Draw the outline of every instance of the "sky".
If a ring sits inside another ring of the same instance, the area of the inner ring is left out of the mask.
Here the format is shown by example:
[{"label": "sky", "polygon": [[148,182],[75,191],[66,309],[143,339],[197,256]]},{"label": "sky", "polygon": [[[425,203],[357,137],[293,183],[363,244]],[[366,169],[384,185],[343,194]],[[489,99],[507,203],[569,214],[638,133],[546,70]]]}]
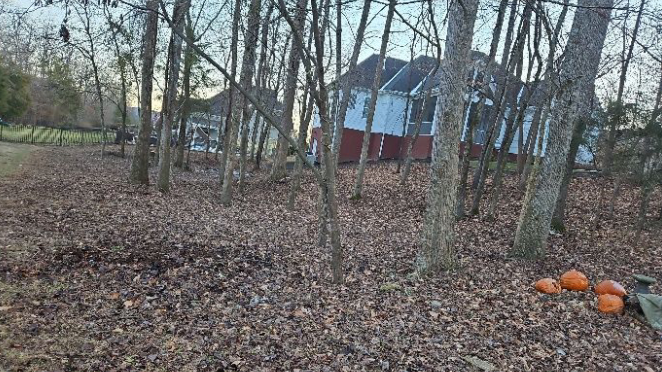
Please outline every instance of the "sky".
[{"label": "sky", "polygon": [[[646,56],[638,47],[634,56],[641,61],[632,65],[628,78],[628,91],[653,91],[658,80],[649,78],[655,71],[656,63]],[[494,9],[497,0],[481,1],[482,10],[476,23],[473,48],[487,54],[496,15]],[[360,55],[361,60],[378,51],[381,41],[381,36],[384,25],[386,10],[383,4],[373,1],[369,26],[367,30],[365,44]],[[387,56],[409,61],[412,33],[396,14],[392,30]],[[354,33],[360,17],[363,1],[357,0],[344,4],[343,25],[343,43],[342,48],[344,61],[348,60],[354,41]],[[617,81],[617,63],[603,57],[607,71],[598,84],[598,88],[604,96],[614,95],[615,78]],[[31,12],[29,16],[34,19],[48,21],[56,25],[64,19],[66,13],[61,7],[52,6],[42,9]],[[605,54],[618,55],[622,47],[621,39],[622,31],[618,28],[622,21],[617,19],[612,22],[612,30],[605,49]],[[398,5],[398,11],[413,23],[420,12],[420,4]],[[445,1],[435,1],[435,16],[440,29],[442,41],[445,36],[445,27],[441,23],[445,14]],[[214,32],[207,41],[215,45],[216,56],[226,53],[227,43]],[[217,21],[217,32],[228,35],[227,25],[229,16],[221,16]],[[4,2],[22,8],[32,8],[32,0],[0,0]],[[662,8],[662,0],[648,0],[647,8],[653,13]],[[561,6],[548,3],[553,23]],[[423,54],[425,45],[419,38],[415,54]],[[204,95],[213,95],[222,87],[216,86],[207,90]],[[569,29],[572,19],[571,11],[566,21],[566,30]],[[625,6],[629,0],[619,0],[616,6]],[[633,7],[639,4],[637,0],[633,0],[629,5]],[[434,49],[429,49],[427,55],[434,55]],[[214,73],[220,82],[219,74]],[[200,1],[194,0],[194,4]],[[630,18],[630,24],[634,22]]]}]

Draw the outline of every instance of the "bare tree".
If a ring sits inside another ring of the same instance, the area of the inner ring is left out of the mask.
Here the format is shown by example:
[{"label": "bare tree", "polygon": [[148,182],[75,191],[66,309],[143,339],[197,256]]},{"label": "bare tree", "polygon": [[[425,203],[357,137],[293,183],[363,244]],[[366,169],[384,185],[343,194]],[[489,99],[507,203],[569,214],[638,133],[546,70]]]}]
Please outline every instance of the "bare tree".
[{"label": "bare tree", "polygon": [[[496,93],[493,99],[492,113],[489,119],[489,126],[487,130],[487,136],[484,142],[478,165],[473,176],[472,188],[474,189],[473,200],[471,211],[472,216],[478,214],[487,175],[492,157],[493,150],[502,124],[505,113],[504,100],[508,95],[510,73],[506,73],[503,83]],[[515,0],[511,5],[508,23],[503,50],[501,65],[508,70],[508,63],[511,56],[511,47],[519,0]],[[482,115],[482,112],[478,112],[477,115]]]},{"label": "bare tree", "polygon": [[428,86],[427,89],[419,94],[420,105],[415,119],[414,128],[406,152],[404,165],[400,175],[400,184],[405,185],[408,178],[413,160],[412,152],[415,144],[419,137],[425,112],[429,102],[432,98],[432,90],[435,84],[428,84],[430,79],[436,79],[437,72],[439,68],[441,60],[441,42],[437,25],[434,18],[434,14],[431,1],[427,1],[428,13],[434,39],[432,40],[423,35],[435,48],[436,54],[436,63],[430,72],[425,78],[421,85],[423,87]]},{"label": "bare tree", "polygon": [[[169,48],[169,73],[167,81],[166,95],[164,97],[164,103],[160,149],[159,148],[158,179],[157,188],[162,192],[168,192],[170,187],[171,153],[171,146],[172,126],[175,119],[177,110],[175,108],[181,60],[182,44],[182,38],[174,31],[171,36]],[[176,0],[173,11],[173,18],[175,25],[175,29],[180,33],[184,31],[185,16],[188,12],[190,5],[190,0]],[[165,6],[161,0],[162,9],[165,13]]]},{"label": "bare tree", "polygon": [[[530,99],[533,93],[538,86],[543,66],[539,62],[536,74],[534,83],[531,83],[529,74],[526,83],[520,90],[520,95],[510,105],[510,111],[505,128],[505,131],[500,148],[493,180],[492,194],[490,199],[486,216],[487,219],[492,219],[501,195],[501,189],[503,174],[514,136],[514,132],[523,122],[527,107]],[[515,69],[515,76],[519,81],[521,78],[524,60],[523,56],[525,43],[530,27],[530,22],[533,6],[527,3],[523,14],[519,32],[512,51],[511,59],[509,63]],[[540,40],[536,40],[536,50]],[[533,61],[528,62],[532,68]]]},{"label": "bare tree", "polygon": [[564,232],[565,228],[564,219],[568,192],[575,164],[575,160],[587,125],[586,122],[590,118],[587,116],[580,116],[577,120],[570,144],[570,146],[566,160],[566,166],[556,202],[553,217],[552,215],[551,227],[558,232]]},{"label": "bare tree", "polygon": [[[184,164],[184,149],[186,141],[186,137],[188,122],[191,110],[191,73],[195,57],[189,44],[187,44],[184,53],[184,64],[182,80],[182,87],[183,91],[181,97],[181,109],[176,151],[174,166],[178,168],[182,168]],[[186,36],[194,40],[193,27],[189,13],[186,17],[187,19],[185,29]]]},{"label": "bare tree", "polygon": [[[223,143],[221,156],[219,162],[219,183],[222,189],[224,183],[224,179],[230,153],[234,154],[236,146],[236,140],[232,144],[229,133],[235,119],[235,111],[233,106],[235,98],[235,88],[231,84],[228,94],[228,106],[225,121],[225,134],[223,137]],[[232,33],[230,49],[230,73],[231,79],[236,80],[238,57],[239,22],[241,17],[241,8],[242,0],[235,0],[234,5],[232,23]],[[220,137],[220,128],[219,135]]]},{"label": "bare tree", "polygon": [[[344,83],[340,81],[339,71],[336,72],[336,89],[340,89],[337,84],[341,84],[342,90],[340,96],[340,103],[336,117],[333,145],[333,151],[337,162],[339,154],[347,111],[351,97],[351,91],[353,88],[356,80],[355,71],[363,43],[372,0],[364,0],[361,16],[356,32],[356,37],[346,74],[348,78]],[[336,26],[336,37],[337,49],[340,49],[339,45],[338,36],[340,32],[338,26]],[[339,0],[337,7],[342,3]],[[340,8],[336,10],[340,13]]]},{"label": "bare tree", "polygon": [[128,112],[127,81],[128,80],[127,73],[128,58],[126,56],[121,50],[118,38],[118,34],[122,35],[125,32],[122,27],[122,24],[114,21],[106,8],[106,18],[111,28],[111,38],[120,75],[120,98],[117,107],[121,115],[121,127],[120,150],[121,157],[125,157],[125,146],[127,134],[127,116]]},{"label": "bare tree", "polygon": [[95,38],[94,32],[92,29],[92,18],[95,17],[91,14],[88,6],[83,5],[75,8],[78,16],[83,26],[83,30],[86,38],[85,42],[87,46],[77,43],[69,43],[73,46],[90,62],[92,69],[96,93],[99,104],[99,111],[102,134],[102,140],[101,159],[103,160],[105,154],[105,150],[107,139],[107,135],[105,119],[104,97],[102,89],[98,56],[99,52],[97,45],[98,41]]},{"label": "bare tree", "polygon": [[375,111],[376,106],[381,85],[381,79],[384,68],[385,57],[390,35],[391,26],[395,11],[396,4],[396,0],[389,0],[388,10],[382,38],[379,56],[375,72],[367,116],[365,129],[362,142],[361,153],[359,164],[357,171],[356,178],[352,198],[357,199],[361,197],[365,169],[368,159],[368,151]]},{"label": "bare tree", "polygon": [[[482,81],[476,89],[479,96],[479,100],[473,114],[469,116],[465,140],[465,147],[462,159],[462,164],[460,172],[460,183],[458,188],[457,207],[456,213],[458,218],[464,217],[465,213],[465,204],[467,183],[470,161],[471,149],[473,145],[473,133],[479,122],[484,109],[485,103],[488,98],[494,99],[491,91],[490,84],[495,71],[495,60],[500,38],[508,0],[501,0],[499,6],[496,23],[493,33],[486,67],[485,68]],[[471,114],[471,109],[468,113]]]},{"label": "bare tree", "polygon": [[[294,39],[291,42],[284,89],[284,108],[281,125],[288,137],[293,127],[293,112],[297,89],[298,74],[301,57]],[[278,180],[283,178],[287,175],[286,167],[287,157],[289,149],[286,138],[280,135],[276,149],[276,153],[270,175],[272,180]],[[307,0],[298,0],[297,7],[294,18],[294,27],[298,28],[292,32],[302,34],[306,11]]]},{"label": "bare tree", "polygon": [[450,2],[448,21],[448,26],[444,57],[441,63],[440,95],[437,102],[437,117],[434,138],[431,168],[431,183],[428,194],[421,246],[416,265],[417,272],[422,275],[434,273],[441,269],[452,270],[458,265],[455,250],[455,211],[457,200],[459,153],[458,144],[461,138],[462,124],[462,96],[464,85],[464,75],[470,52],[473,36],[473,29],[477,14],[478,0],[465,0]]},{"label": "bare tree", "polygon": [[576,118],[580,110],[580,102],[589,100],[593,93],[586,87],[592,87],[596,76],[609,21],[613,0],[579,0],[571,31],[569,36],[562,68],[558,78],[561,88],[555,97],[555,103],[550,112],[549,137],[545,155],[540,164],[539,171],[534,170],[529,180],[529,184],[523,204],[512,250],[512,254],[525,257],[538,257],[543,254],[559,189],[565,168],[566,159],[570,144]]},{"label": "bare tree", "polygon": [[623,102],[623,96],[625,85],[627,78],[627,74],[633,55],[634,47],[636,43],[641,23],[641,19],[643,14],[646,0],[641,0],[639,9],[631,37],[631,41],[627,50],[627,54],[622,61],[620,76],[617,94],[615,102],[616,113],[609,121],[609,126],[608,137],[606,142],[604,163],[603,166],[603,172],[606,176],[610,175],[612,170],[613,156],[616,139],[616,131],[618,123],[621,119],[621,115]]},{"label": "bare tree", "polygon": [[141,105],[140,110],[141,125],[131,165],[130,182],[147,185],[149,182],[149,152],[150,140],[152,129],[152,94],[154,63],[156,52],[156,47],[158,24],[158,0],[147,0],[144,7],[148,10],[145,22],[145,32],[143,38],[142,67],[142,76],[140,100]]},{"label": "bare tree", "polygon": [[[260,41],[260,54],[257,73],[255,79],[255,85],[259,91],[258,95],[262,99],[264,99],[264,92],[267,88],[266,79],[267,71],[268,67],[266,66],[269,53],[267,49],[268,47],[270,25],[273,11],[275,6],[274,2],[272,0],[262,22]],[[261,132],[261,126],[266,124],[258,113],[255,118],[255,123],[252,131],[251,146],[251,160],[255,161],[256,150],[258,137],[257,134]]]},{"label": "bare tree", "polygon": [[[227,146],[224,150],[226,154],[227,162],[225,166],[221,194],[221,203],[225,205],[230,205],[232,201],[232,194],[234,179],[233,175],[234,169],[235,148],[237,141],[239,125],[241,120],[247,125],[250,118],[249,102],[243,94],[239,99],[239,103],[237,112],[230,124],[230,128],[227,133]],[[240,84],[246,89],[251,89],[253,80],[255,55],[257,43],[259,35],[261,0],[252,0],[249,9],[246,32],[244,53],[242,61],[242,69],[240,79]]]},{"label": "bare tree", "polygon": [[[546,70],[544,79],[547,83],[544,87],[542,103],[536,110],[536,114],[533,119],[532,127],[530,130],[530,141],[524,167],[520,181],[520,187],[525,188],[530,174],[536,160],[539,160],[542,155],[543,143],[545,136],[549,111],[552,102],[552,98],[556,91],[556,86],[549,83],[556,73],[556,68],[554,65],[554,59],[557,47],[559,43],[559,36],[565,21],[569,6],[569,0],[564,0],[563,7],[553,30],[546,17],[540,15],[545,11],[539,3],[536,10],[546,31],[548,40],[548,53],[546,63]],[[533,155],[538,154],[537,158]]]}]

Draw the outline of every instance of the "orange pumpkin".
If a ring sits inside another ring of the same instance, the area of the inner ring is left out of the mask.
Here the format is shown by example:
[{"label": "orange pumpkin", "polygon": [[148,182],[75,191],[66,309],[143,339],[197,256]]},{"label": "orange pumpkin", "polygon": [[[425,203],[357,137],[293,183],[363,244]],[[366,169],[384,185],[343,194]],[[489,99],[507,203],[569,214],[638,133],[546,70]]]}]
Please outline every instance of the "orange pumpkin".
[{"label": "orange pumpkin", "polygon": [[560,284],[562,288],[574,291],[586,291],[589,286],[589,282],[586,276],[582,273],[578,271],[573,269],[563,274],[560,279]]},{"label": "orange pumpkin", "polygon": [[623,300],[620,296],[608,294],[604,294],[599,296],[598,301],[598,310],[603,313],[612,314],[618,314],[622,313],[624,308],[624,304]]},{"label": "orange pumpkin", "polygon": [[601,295],[605,294],[609,294],[622,297],[628,294],[625,289],[622,285],[615,281],[611,280],[604,280],[597,285],[594,290],[596,294]]},{"label": "orange pumpkin", "polygon": [[537,281],[535,285],[535,289],[539,292],[548,294],[552,294],[561,293],[562,289],[558,282],[551,278],[545,278]]}]

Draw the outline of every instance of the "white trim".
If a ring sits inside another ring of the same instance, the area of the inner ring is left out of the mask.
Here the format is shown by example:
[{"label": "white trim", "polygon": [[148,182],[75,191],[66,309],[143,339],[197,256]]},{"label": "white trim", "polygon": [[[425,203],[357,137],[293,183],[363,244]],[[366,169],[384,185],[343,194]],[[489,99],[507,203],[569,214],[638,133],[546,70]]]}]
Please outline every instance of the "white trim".
[{"label": "white trim", "polygon": [[[404,69],[405,67],[409,65],[411,61],[409,62],[407,62],[389,81],[381,86],[379,90],[381,91],[385,87],[391,83]],[[384,65],[383,70],[385,70],[386,62],[386,57],[384,60]]]}]

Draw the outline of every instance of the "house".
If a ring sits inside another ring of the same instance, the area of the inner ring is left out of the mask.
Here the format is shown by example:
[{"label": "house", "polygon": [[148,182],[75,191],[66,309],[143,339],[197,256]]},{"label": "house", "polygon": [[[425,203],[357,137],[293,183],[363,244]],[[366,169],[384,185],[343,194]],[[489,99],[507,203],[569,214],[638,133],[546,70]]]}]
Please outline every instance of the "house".
[{"label": "house", "polygon": [[[226,89],[207,100],[199,101],[194,104],[194,109],[189,118],[187,132],[192,133],[193,139],[193,145],[201,148],[206,148],[208,141],[210,148],[215,149],[219,136],[219,131],[225,132],[226,122],[228,118],[228,110],[230,93],[230,89]],[[282,110],[282,103],[278,101],[276,91],[269,89],[259,89],[255,94],[265,107],[271,109],[274,114],[279,115]],[[271,144],[276,142],[279,133],[273,128],[271,128],[266,139],[268,149]],[[256,126],[256,121],[257,115],[252,109],[252,113],[248,123],[251,133]],[[234,103],[236,106],[239,95],[236,94]]]},{"label": "house", "polygon": [[[415,123],[418,113],[422,110],[422,123],[419,136],[412,149],[412,157],[416,159],[427,159],[431,157],[432,149],[432,134],[437,123],[437,98],[439,94],[439,84],[443,72],[439,68],[435,76],[431,75],[436,63],[434,57],[420,56],[409,62],[402,61],[392,58],[386,58],[382,75],[382,83],[379,92],[370,139],[368,153],[369,160],[386,159],[396,159],[405,156],[414,131]],[[352,94],[345,121],[339,156],[339,162],[359,161],[370,97],[378,55],[374,54],[357,65],[356,72],[351,76],[347,73],[341,77],[341,85],[353,81]],[[544,82],[539,83],[537,87],[526,87],[522,81],[510,75],[507,93],[509,102],[519,102],[526,89],[535,89],[524,116],[522,137],[526,142],[532,122],[540,119],[538,107],[542,107],[546,99],[543,93]],[[488,129],[492,112],[493,101],[486,99],[483,114],[475,130],[471,152],[474,157],[479,155],[488,136]],[[482,73],[485,69],[488,57],[483,53],[472,50],[470,62],[467,67],[467,81],[482,81]],[[465,125],[462,135],[464,141],[470,116],[478,106],[479,96],[474,90],[469,101],[469,94],[465,92],[465,101],[471,103],[465,105],[464,115]],[[319,155],[319,146],[321,135],[319,117],[315,114],[310,149],[314,154]],[[506,70],[497,63],[494,75],[491,80],[490,88],[494,93],[498,88],[495,82],[505,80]],[[520,136],[517,129],[508,151],[514,159],[518,151]],[[592,157],[586,148],[580,148],[577,161],[590,162]],[[495,149],[500,149],[505,133],[505,126],[502,126],[495,145]],[[431,88],[431,99],[421,108],[425,93]],[[511,108],[506,107],[504,122],[510,116]]]}]

